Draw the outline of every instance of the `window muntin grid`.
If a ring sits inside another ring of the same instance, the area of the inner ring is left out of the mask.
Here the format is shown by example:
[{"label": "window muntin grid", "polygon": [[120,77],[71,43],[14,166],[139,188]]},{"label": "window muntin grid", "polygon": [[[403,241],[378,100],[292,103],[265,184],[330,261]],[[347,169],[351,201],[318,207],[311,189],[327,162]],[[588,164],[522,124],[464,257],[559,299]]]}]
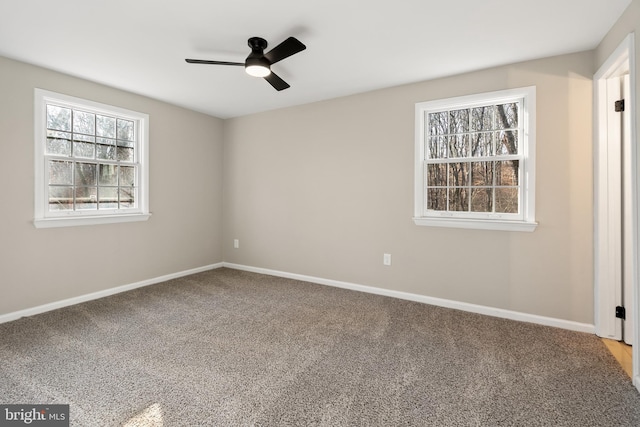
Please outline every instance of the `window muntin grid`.
[{"label": "window muntin grid", "polygon": [[76,107],[54,102],[47,102],[45,106],[46,122],[46,134],[44,152],[45,165],[47,210],[50,216],[73,214],[77,212],[84,214],[101,214],[123,212],[138,208],[140,166],[138,161],[139,133],[138,120],[94,110]]},{"label": "window muntin grid", "polygon": [[488,102],[466,107],[443,108],[424,112],[424,171],[425,211],[427,215],[440,215],[474,217],[498,216],[503,217],[521,217],[522,192],[521,175],[524,159],[522,147],[523,123],[523,98],[492,103]]}]

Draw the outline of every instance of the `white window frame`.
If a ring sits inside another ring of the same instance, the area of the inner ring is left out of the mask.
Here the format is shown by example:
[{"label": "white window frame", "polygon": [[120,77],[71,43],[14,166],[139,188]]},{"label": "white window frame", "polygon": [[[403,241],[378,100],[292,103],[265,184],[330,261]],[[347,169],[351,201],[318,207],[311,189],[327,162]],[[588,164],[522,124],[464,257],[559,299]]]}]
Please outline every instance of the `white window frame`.
[{"label": "white window frame", "polygon": [[[142,113],[37,88],[34,91],[34,125],[35,163],[35,182],[34,227],[39,228],[63,227],[141,221],[145,221],[150,217],[149,206],[149,115]],[[88,211],[49,211],[48,190],[47,156],[45,151],[46,141],[46,103],[50,103],[70,108],[119,117],[134,121],[136,129],[136,154],[135,162],[138,167],[136,179],[138,186],[136,208]]]},{"label": "white window frame", "polygon": [[[415,150],[414,221],[416,225],[424,226],[532,232],[536,229],[535,214],[535,151],[536,109],[536,91],[535,86],[526,87],[445,99],[416,103],[415,108]],[[519,142],[520,178],[519,214],[438,211],[426,210],[426,163],[425,159],[426,123],[429,113],[476,107],[507,102],[521,102],[520,117],[523,127]]]}]

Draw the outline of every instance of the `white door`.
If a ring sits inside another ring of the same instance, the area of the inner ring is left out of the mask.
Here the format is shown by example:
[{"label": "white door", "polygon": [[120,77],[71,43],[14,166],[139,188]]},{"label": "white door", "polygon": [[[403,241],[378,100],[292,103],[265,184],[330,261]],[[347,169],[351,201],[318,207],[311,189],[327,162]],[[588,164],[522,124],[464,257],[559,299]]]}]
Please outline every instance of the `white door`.
[{"label": "white door", "polygon": [[[640,149],[638,145],[637,125],[630,118],[636,117],[637,107],[635,96],[637,90],[634,34],[630,32],[594,75],[594,266],[595,328],[597,336],[629,342],[640,342],[640,214],[639,204],[640,196]],[[633,350],[633,384],[640,392],[640,352]],[[625,100],[624,112],[616,113],[612,103],[616,98]],[[615,317],[616,306],[625,306],[625,321]]]}]

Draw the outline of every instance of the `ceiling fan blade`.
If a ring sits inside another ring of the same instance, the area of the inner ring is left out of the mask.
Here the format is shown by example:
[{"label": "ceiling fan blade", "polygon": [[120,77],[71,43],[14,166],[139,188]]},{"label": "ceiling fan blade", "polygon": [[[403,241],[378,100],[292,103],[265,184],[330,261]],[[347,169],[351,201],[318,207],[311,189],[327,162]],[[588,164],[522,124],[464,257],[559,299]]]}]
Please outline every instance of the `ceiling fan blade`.
[{"label": "ceiling fan blade", "polygon": [[279,91],[286,89],[290,87],[291,86],[278,76],[274,73],[272,72],[267,76],[263,78],[267,81],[267,82],[273,86],[273,88]]},{"label": "ceiling fan blade", "polygon": [[273,64],[284,59],[301,51],[306,49],[306,46],[297,39],[293,37],[289,37],[281,43],[265,54],[264,57],[272,64]]},{"label": "ceiling fan blade", "polygon": [[186,59],[184,60],[188,63],[197,64],[206,64],[223,65],[242,66],[246,65],[243,63],[236,62],[218,61],[205,60],[193,59]]}]

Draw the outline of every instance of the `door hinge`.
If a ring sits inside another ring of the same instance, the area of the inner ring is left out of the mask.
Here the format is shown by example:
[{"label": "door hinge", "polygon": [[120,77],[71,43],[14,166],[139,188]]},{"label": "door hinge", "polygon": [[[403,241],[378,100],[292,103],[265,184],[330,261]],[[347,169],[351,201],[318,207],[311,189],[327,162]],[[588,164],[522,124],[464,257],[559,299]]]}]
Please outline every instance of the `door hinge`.
[{"label": "door hinge", "polygon": [[622,99],[614,102],[616,103],[614,104],[615,108],[615,112],[623,112],[625,109],[625,104],[624,99]]},{"label": "door hinge", "polygon": [[618,318],[625,320],[626,318],[626,312],[625,307],[621,306],[616,306],[615,311],[615,317]]}]

